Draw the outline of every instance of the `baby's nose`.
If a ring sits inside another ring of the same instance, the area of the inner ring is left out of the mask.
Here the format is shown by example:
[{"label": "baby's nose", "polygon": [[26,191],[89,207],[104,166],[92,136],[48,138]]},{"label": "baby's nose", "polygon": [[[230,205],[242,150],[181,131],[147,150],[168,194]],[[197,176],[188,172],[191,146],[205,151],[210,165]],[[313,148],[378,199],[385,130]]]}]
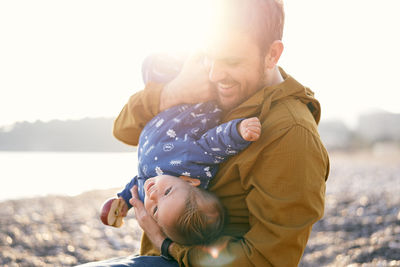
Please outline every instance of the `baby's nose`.
[{"label": "baby's nose", "polygon": [[156,189],[152,190],[149,196],[150,199],[154,201],[156,201],[158,197],[158,192],[157,194],[158,190],[155,188]]}]

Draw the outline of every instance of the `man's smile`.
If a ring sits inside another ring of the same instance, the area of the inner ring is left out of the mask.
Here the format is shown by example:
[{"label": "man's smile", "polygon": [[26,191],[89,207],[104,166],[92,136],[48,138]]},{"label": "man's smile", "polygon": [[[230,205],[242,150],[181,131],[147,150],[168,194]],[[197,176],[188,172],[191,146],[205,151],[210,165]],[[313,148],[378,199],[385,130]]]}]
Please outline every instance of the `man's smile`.
[{"label": "man's smile", "polygon": [[220,95],[224,97],[228,97],[234,95],[236,91],[236,89],[235,91],[237,85],[235,84],[230,84],[232,83],[226,84],[222,83],[218,83],[217,86],[218,91]]}]

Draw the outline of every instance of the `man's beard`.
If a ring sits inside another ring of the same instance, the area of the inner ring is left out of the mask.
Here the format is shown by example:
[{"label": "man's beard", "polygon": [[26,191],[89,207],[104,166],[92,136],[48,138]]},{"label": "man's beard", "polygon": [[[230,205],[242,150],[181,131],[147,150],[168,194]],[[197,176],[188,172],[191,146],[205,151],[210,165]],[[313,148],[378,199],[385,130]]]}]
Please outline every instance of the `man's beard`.
[{"label": "man's beard", "polygon": [[260,78],[257,85],[257,91],[265,87],[267,83],[267,75],[265,69],[265,65],[264,56],[262,56],[260,61],[259,70],[259,74]]},{"label": "man's beard", "polygon": [[263,59],[265,57],[261,57],[258,70],[257,70],[259,78],[255,85],[256,90],[252,91],[255,93],[249,95],[242,99],[237,103],[233,106],[228,106],[224,107],[217,91],[217,87],[216,83],[211,83],[211,85],[215,91],[217,96],[217,100],[219,107],[223,109],[225,111],[229,111],[227,110],[232,109],[238,106],[244,102],[257,92],[265,87],[267,83],[267,74],[265,70],[265,63]]}]

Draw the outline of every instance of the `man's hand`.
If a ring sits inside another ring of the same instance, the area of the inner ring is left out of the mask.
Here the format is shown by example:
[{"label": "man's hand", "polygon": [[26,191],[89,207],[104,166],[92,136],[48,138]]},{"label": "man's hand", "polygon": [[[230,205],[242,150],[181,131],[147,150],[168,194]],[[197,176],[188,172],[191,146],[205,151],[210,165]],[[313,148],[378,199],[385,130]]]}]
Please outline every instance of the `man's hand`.
[{"label": "man's hand", "polygon": [[131,188],[132,197],[129,202],[133,206],[136,218],[140,226],[146,234],[151,241],[155,247],[161,250],[161,246],[163,241],[166,237],[157,223],[147,212],[142,201],[139,198],[137,184]]},{"label": "man's hand", "polygon": [[199,53],[190,56],[184,64],[182,69],[178,76],[165,86],[161,93],[160,100],[160,111],[164,110],[175,105],[185,103],[190,104],[209,101],[217,97],[216,91],[211,84],[209,80],[209,72],[203,62],[204,56]]},{"label": "man's hand", "polygon": [[261,124],[258,118],[256,117],[246,119],[242,120],[238,126],[238,130],[243,139],[247,141],[256,141],[259,139],[261,132]]}]

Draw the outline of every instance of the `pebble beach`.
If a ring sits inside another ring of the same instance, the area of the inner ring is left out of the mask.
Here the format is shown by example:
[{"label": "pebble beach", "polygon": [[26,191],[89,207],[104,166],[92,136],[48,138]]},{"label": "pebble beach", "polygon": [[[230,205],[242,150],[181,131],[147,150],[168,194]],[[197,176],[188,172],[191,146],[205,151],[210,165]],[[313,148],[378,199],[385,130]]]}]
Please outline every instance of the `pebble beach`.
[{"label": "pebble beach", "polygon": [[[400,266],[400,153],[384,154],[380,153],[362,152],[347,154],[337,152],[331,154],[331,172],[327,183],[325,215],[313,228],[308,244],[299,266]],[[52,196],[11,200],[0,202],[0,266],[72,266],[86,262],[136,254],[139,250],[141,231],[132,214],[125,221],[125,225],[118,229],[104,226],[99,219],[99,210],[104,200],[116,193],[118,189],[87,192],[74,197],[60,196]]]}]

